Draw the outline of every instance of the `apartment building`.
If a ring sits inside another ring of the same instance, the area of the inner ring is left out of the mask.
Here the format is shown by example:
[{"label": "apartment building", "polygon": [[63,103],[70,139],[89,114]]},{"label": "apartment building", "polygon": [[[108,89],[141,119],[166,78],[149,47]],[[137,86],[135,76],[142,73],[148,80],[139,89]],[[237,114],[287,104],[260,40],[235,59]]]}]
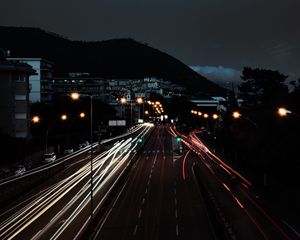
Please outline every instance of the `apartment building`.
[{"label": "apartment building", "polygon": [[0,107],[1,111],[0,124],[0,129],[1,133],[17,138],[30,138],[30,105],[29,96],[30,92],[29,81],[29,77],[35,75],[36,73],[33,68],[29,65],[24,63],[9,61],[6,60],[4,56],[0,56],[0,80],[1,84],[0,93]]},{"label": "apartment building", "polygon": [[29,64],[36,72],[36,75],[33,75],[29,77],[29,81],[30,91],[29,99],[31,103],[39,102],[46,103],[50,103],[52,102],[53,90],[52,85],[53,87],[53,69],[54,63],[51,62],[42,58],[7,58],[7,60],[17,62]]}]

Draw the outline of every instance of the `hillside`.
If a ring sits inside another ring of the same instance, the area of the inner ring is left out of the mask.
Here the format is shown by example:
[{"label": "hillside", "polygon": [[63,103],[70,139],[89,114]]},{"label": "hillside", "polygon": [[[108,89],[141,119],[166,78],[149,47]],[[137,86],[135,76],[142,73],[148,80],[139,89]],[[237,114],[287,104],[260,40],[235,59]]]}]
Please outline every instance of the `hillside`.
[{"label": "hillside", "polygon": [[178,60],[171,56],[163,52],[131,39],[115,39],[104,41],[91,42],[75,41],[70,40],[56,34],[47,32],[38,28],[0,27],[0,48],[10,50],[10,57],[41,57],[55,63],[54,70],[54,77],[61,77],[65,76],[70,72],[88,72],[93,76],[108,78],[132,78],[151,77],[153,76],[174,82],[187,88],[190,93],[198,95],[222,95],[225,93],[224,89],[195,72]]}]

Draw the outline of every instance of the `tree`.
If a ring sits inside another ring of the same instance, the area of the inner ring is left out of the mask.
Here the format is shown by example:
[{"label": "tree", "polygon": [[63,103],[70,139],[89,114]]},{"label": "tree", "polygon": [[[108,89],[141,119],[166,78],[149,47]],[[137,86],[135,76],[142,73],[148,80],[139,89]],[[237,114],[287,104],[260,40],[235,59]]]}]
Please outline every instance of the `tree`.
[{"label": "tree", "polygon": [[288,92],[288,87],[284,83],[288,76],[284,75],[277,71],[262,69],[253,69],[248,67],[244,67],[241,78],[243,81],[238,88],[242,97],[244,107],[254,107],[260,105],[265,105],[269,107],[274,107],[281,103],[287,98]]}]

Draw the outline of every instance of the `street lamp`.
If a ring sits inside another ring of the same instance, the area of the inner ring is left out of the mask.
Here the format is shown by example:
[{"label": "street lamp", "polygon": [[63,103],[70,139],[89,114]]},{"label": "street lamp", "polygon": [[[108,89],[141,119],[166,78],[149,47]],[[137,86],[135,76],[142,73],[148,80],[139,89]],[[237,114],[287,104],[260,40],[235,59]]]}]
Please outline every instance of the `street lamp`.
[{"label": "street lamp", "polygon": [[92,150],[93,138],[93,97],[95,97],[99,95],[81,94],[77,93],[79,92],[74,92],[72,93],[71,94],[71,98],[74,100],[79,100],[80,97],[89,97],[90,99],[90,189],[91,203],[91,207],[90,211],[91,221],[93,218],[93,154]]},{"label": "street lamp", "polygon": [[127,101],[128,100],[124,97],[121,97],[119,101],[120,101],[121,104],[126,104],[128,102],[129,105],[130,103],[130,128],[133,124],[133,105],[135,102],[139,104],[143,103],[143,99],[140,97],[136,98],[135,100],[131,100]]},{"label": "street lamp", "polygon": [[300,119],[300,115],[296,113],[295,112],[282,107],[281,107],[279,108],[278,108],[277,112],[279,116],[283,117],[287,117],[287,115],[290,115],[295,117],[299,119]]},{"label": "street lamp", "polygon": [[258,127],[256,123],[254,121],[243,115],[237,111],[236,111],[232,113],[233,118],[238,119],[238,118],[242,118],[246,120],[252,124],[253,126],[257,128]]},{"label": "street lamp", "polygon": [[38,116],[33,116],[32,118],[32,122],[35,123],[39,123],[40,121],[40,117]]},{"label": "street lamp", "polygon": [[[142,117],[144,122],[144,101],[142,97],[137,97],[136,102],[139,104],[143,104],[142,107],[143,105],[142,110]],[[139,119],[140,117],[140,112],[141,112],[139,108]]]},{"label": "street lamp", "polygon": [[[55,119],[48,127],[46,131],[46,153],[48,153],[48,139],[49,131],[51,127],[52,126],[53,126],[55,122],[59,120],[59,119]],[[62,116],[59,118],[63,121],[67,120],[67,115],[63,114],[64,115],[60,115]],[[35,120],[32,121],[39,121],[36,117]]]}]

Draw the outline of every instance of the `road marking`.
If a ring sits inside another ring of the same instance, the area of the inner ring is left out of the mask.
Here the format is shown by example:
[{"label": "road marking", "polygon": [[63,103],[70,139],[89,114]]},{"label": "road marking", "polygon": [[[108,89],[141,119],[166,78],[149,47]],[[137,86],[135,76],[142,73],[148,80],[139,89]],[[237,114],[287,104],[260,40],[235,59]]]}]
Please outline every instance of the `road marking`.
[{"label": "road marking", "polygon": [[140,209],[139,212],[138,218],[140,218],[142,213],[142,209]]},{"label": "road marking", "polygon": [[145,197],[143,197],[142,201],[142,205],[143,205],[145,201]]},{"label": "road marking", "polygon": [[178,237],[179,233],[178,224],[176,224],[176,234]]},{"label": "road marking", "polygon": [[177,198],[175,196],[174,201],[176,207],[177,205]]},{"label": "road marking", "polygon": [[175,217],[177,220],[178,217],[178,213],[176,208],[175,210]]}]

